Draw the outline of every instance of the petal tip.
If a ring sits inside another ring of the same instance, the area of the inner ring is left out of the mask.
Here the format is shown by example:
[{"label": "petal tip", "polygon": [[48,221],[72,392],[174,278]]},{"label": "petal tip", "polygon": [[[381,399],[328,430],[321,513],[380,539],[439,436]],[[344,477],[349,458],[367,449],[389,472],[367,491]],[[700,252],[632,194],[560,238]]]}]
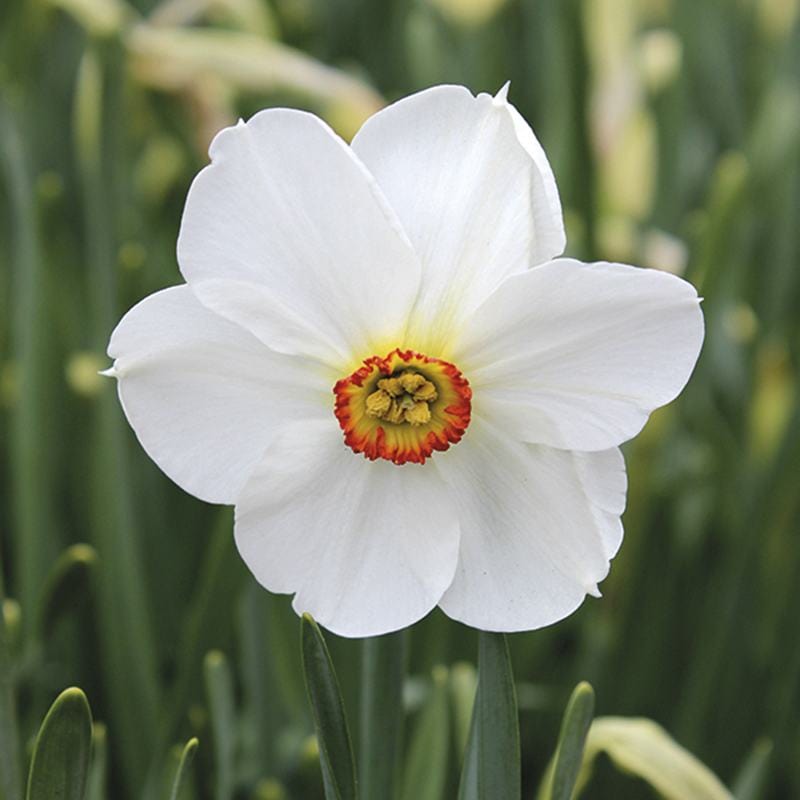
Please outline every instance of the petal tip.
[{"label": "petal tip", "polygon": [[498,91],[493,99],[495,105],[501,105],[507,102],[507,98],[510,85],[510,79],[503,84],[503,85]]}]

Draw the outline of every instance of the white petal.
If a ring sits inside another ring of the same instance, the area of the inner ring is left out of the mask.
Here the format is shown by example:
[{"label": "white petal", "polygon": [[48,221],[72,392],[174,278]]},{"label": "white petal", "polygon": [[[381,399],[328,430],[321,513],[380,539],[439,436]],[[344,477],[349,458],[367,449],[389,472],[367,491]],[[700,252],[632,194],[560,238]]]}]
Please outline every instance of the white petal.
[{"label": "white petal", "polygon": [[208,502],[232,503],[262,455],[270,437],[288,421],[332,414],[332,378],[315,361],[273,353],[248,332],[207,310],[185,285],[163,290],[144,299],[124,316],[113,333],[107,352],[115,361],[112,374],[117,377],[120,400],[129,421],[146,452],[170,478],[188,492]]},{"label": "white petal", "polygon": [[586,264],[562,258],[508,279],[472,317],[453,357],[473,386],[475,409],[524,441],[577,450],[599,450],[612,447],[637,435],[654,409],[673,400],[689,379],[701,349],[704,331],[703,319],[696,291],[690,284],[668,273],[609,263]]},{"label": "white petal", "polygon": [[295,592],[294,606],[298,613],[310,612],[321,625],[342,636],[378,635],[410,625],[433,609],[452,580],[458,553],[458,524],[450,492],[430,464],[397,466],[382,460],[371,462],[349,450],[343,443],[341,431],[333,418],[324,422],[288,426],[272,445],[237,502],[235,536],[240,553],[258,581],[273,592]]},{"label": "white petal", "polygon": [[619,546],[622,530],[619,518],[624,506],[626,479],[622,457],[617,449],[600,453],[578,453],[514,442],[479,418],[474,419],[464,439],[434,462],[458,499],[461,533],[459,561],[453,583],[439,603],[445,614],[479,629],[499,631],[531,630],[551,624],[569,615],[580,605],[587,593],[597,594],[597,583],[606,576],[610,560]]},{"label": "white petal", "polygon": [[484,94],[475,97],[462,86],[439,86],[400,100],[368,119],[351,145],[376,178],[403,225],[423,263],[422,287],[410,330],[410,345],[444,356],[451,331],[506,277],[562,253],[565,241],[561,208],[553,174],[543,151],[530,128],[501,92],[496,99]]},{"label": "white petal", "polygon": [[305,112],[271,108],[218,134],[210,148],[211,163],[194,180],[187,199],[178,244],[180,268],[200,300],[219,313],[244,325],[276,351],[310,354],[341,366],[374,354],[375,342],[401,341],[409,310],[418,289],[420,267],[415,253],[374,180],[348,146],[319,119]]}]

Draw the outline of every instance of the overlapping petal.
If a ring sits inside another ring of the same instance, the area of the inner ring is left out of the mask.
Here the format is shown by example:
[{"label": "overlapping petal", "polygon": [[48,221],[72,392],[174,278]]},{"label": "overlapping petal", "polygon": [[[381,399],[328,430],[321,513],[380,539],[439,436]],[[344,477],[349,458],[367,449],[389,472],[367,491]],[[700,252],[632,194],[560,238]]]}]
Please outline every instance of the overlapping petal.
[{"label": "overlapping petal", "polygon": [[619,518],[625,503],[626,478],[622,456],[617,449],[593,453],[578,453],[516,442],[482,419],[475,419],[466,438],[435,465],[452,490],[458,504],[461,535],[459,561],[453,581],[439,605],[452,618],[485,630],[504,631],[530,630],[556,622],[574,611],[588,593],[597,594],[597,583],[607,575],[609,561],[618,549],[623,534]]},{"label": "overlapping petal", "polygon": [[113,372],[118,379],[119,398],[129,421],[146,452],[173,481],[192,494],[208,502],[233,503],[249,475],[261,459],[268,440],[290,420],[330,416],[330,379],[318,362],[273,353],[247,331],[214,314],[198,302],[187,285],[165,289],[144,299],[124,316],[111,337],[108,352],[115,361]]},{"label": "overlapping petal", "polygon": [[416,255],[376,183],[349,147],[314,115],[286,109],[269,109],[218,134],[210,148],[212,163],[197,176],[188,195],[178,243],[180,269],[202,303],[226,317],[242,324],[277,351],[312,355],[344,368],[370,355],[388,342],[402,339],[410,309],[418,289],[420,269]]},{"label": "overlapping petal", "polygon": [[352,142],[353,148],[372,173],[399,217],[423,264],[421,289],[410,324],[408,346],[446,358],[451,337],[469,313],[483,301],[504,278],[561,254],[565,241],[560,203],[552,171],[533,132],[501,92],[495,99],[483,93],[477,97],[461,86],[438,86],[400,100],[369,118]]},{"label": "overlapping petal", "polygon": [[671,401],[688,381],[701,348],[704,326],[696,290],[688,283],[668,273],[609,263],[586,264],[561,258],[506,280],[470,319],[455,349],[454,360],[469,378],[475,394],[474,408],[516,437],[529,442],[576,450],[602,450],[622,443],[639,432],[654,409]]},{"label": "overlapping petal", "polygon": [[433,469],[402,468],[383,460],[371,462],[345,448],[339,428],[332,416],[327,421],[289,425],[273,443],[237,501],[235,536],[240,553],[259,582],[274,592],[296,592],[294,606],[298,612],[310,612],[322,625],[343,636],[365,636],[388,632],[411,624],[433,609],[452,580],[458,553],[458,521],[450,492]]}]

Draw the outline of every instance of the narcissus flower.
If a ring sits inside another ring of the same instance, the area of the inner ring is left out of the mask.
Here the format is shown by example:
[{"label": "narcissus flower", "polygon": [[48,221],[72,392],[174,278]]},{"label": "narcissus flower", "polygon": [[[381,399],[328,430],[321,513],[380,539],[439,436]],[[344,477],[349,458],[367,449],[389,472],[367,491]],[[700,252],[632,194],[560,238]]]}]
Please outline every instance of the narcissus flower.
[{"label": "narcissus flower", "polygon": [[531,130],[504,94],[474,96],[462,87],[442,85],[398,101],[369,119],[349,146],[312,114],[272,108],[219,133],[210,147],[211,164],[198,175],[189,191],[178,242],[178,262],[186,283],[150,295],[126,314],[112,335],[109,349],[124,411],[146,451],[173,481],[204,501],[236,505],[235,537],[240,553],[259,582],[272,591],[293,594],[297,612],[310,612],[328,629],[346,636],[374,635],[405,627],[435,608],[474,627],[499,631],[535,629],[570,615],[604,578],[621,541],[627,475],[618,445],[639,433],[651,411],[675,398],[690,376],[703,340],[703,321],[695,289],[674,275],[624,265],[557,258],[565,244],[561,207],[551,167]]}]

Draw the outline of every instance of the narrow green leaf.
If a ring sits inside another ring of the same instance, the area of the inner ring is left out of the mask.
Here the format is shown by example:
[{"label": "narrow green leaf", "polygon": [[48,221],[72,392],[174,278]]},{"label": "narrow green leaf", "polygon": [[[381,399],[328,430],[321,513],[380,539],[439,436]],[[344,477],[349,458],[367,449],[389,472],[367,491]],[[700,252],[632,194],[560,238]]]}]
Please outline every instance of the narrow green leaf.
[{"label": "narrow green leaf", "polygon": [[497,798],[518,799],[521,792],[521,779],[519,729],[516,696],[507,641],[503,634],[481,632],[479,643],[479,659],[478,684],[459,791],[459,800],[490,800]]},{"label": "narrow green leaf", "polygon": [[581,682],[575,688],[567,705],[563,718],[550,779],[548,800],[571,800],[581,766],[587,737],[593,719],[595,700],[593,688],[586,682]]},{"label": "narrow green leaf", "polygon": [[[165,708],[160,720],[142,797],[146,800],[163,796],[165,765],[165,751],[171,752],[170,744],[176,737],[198,678],[196,666],[206,652],[221,646],[224,639],[222,634],[227,624],[228,607],[218,602],[219,596],[233,596],[240,586],[243,566],[236,552],[231,535],[232,521],[231,509],[224,508],[219,510],[203,560],[198,570],[196,583],[182,624],[177,647],[175,678],[165,702]],[[168,765],[172,768],[179,754]]]},{"label": "narrow green leaf", "polygon": [[233,681],[229,666],[223,654],[219,651],[211,651],[206,656],[204,663],[204,673],[209,706],[214,747],[215,778],[215,800],[229,800],[233,797],[235,780],[234,773],[234,759],[236,743],[236,726]]},{"label": "narrow green leaf", "polygon": [[97,561],[97,554],[94,548],[85,544],[76,544],[69,547],[60,555],[48,576],[42,592],[41,611],[39,626],[41,637],[45,641],[64,610],[74,607],[75,597],[83,592],[88,587],[90,571]]},{"label": "narrow green leaf", "polygon": [[475,712],[477,704],[477,695],[476,693],[472,717],[470,722],[469,731],[463,763],[459,788],[458,800],[478,800],[480,796],[479,751],[478,716]]},{"label": "narrow green leaf", "polygon": [[91,712],[85,695],[79,688],[68,688],[60,694],[49,710],[38,733],[31,762],[27,792],[27,800],[84,800],[87,783],[91,750],[92,728]]},{"label": "narrow green leaf", "polygon": [[439,666],[434,668],[432,675],[432,688],[431,693],[421,710],[412,736],[405,766],[401,800],[439,800],[443,799],[448,769],[448,755],[450,747],[450,728],[448,694],[448,671],[445,667]]},{"label": "narrow green leaf", "polygon": [[92,727],[92,754],[86,796],[86,800],[106,800],[107,794],[107,730],[105,724],[97,722]]},{"label": "narrow green leaf", "polygon": [[[143,525],[139,524],[141,497],[130,469],[127,428],[113,385],[109,382],[93,404],[89,451],[90,471],[86,477],[90,539],[101,557],[96,572],[98,629],[101,652],[101,665],[120,769],[130,794],[141,797],[148,766],[158,743],[158,719],[164,707],[151,605],[157,601],[145,569],[143,555],[146,542]],[[81,255],[87,269],[86,319],[88,343],[95,353],[103,352],[118,316],[116,270],[109,267],[117,261],[120,204],[114,192],[113,165],[120,154],[122,126],[130,121],[122,105],[125,76],[125,57],[119,42],[91,43],[82,56],[75,85],[73,142],[81,189],[85,247]]]},{"label": "narrow green leaf", "polygon": [[765,795],[766,784],[769,777],[769,767],[774,747],[772,741],[768,739],[759,739],[755,743],[751,751],[741,767],[733,784],[732,792],[736,800],[761,800]]},{"label": "narrow green leaf", "polygon": [[24,118],[19,107],[11,102],[11,94],[0,90],[0,195],[7,199],[3,205],[9,215],[8,231],[9,239],[2,247],[8,248],[11,281],[8,311],[9,319],[11,340],[10,352],[4,348],[4,357],[14,359],[18,387],[16,400],[11,411],[9,435],[9,477],[11,481],[10,503],[13,516],[12,526],[16,595],[24,612],[22,621],[26,641],[30,636],[36,617],[40,590],[50,565],[56,556],[58,537],[54,528],[53,499],[58,494],[53,487],[57,449],[53,421],[56,417],[53,398],[57,396],[49,352],[48,321],[52,321],[52,311],[47,305],[48,272],[42,252],[29,147],[29,132],[22,123]]},{"label": "narrow green leaf", "polygon": [[321,767],[326,800],[352,800],[358,796],[352,747],[346,719],[344,705],[330,655],[319,627],[309,614],[304,614],[301,626],[302,658],[307,691],[313,714],[319,747]]},{"label": "narrow green leaf", "polygon": [[19,796],[22,781],[20,771],[20,751],[14,687],[10,641],[12,637],[8,624],[7,609],[18,607],[10,605],[7,599],[0,604],[0,799],[11,800]]},{"label": "narrow green leaf", "polygon": [[[308,705],[299,650],[285,647],[285,643],[296,630],[297,616],[284,597],[265,592],[255,581],[248,581],[242,593],[238,611],[239,669],[242,692],[242,710],[246,731],[243,737],[240,769],[246,780],[254,781],[265,775],[281,774],[290,739],[298,746],[307,733],[308,721]],[[226,533],[236,559],[238,554],[232,544],[229,527]]]},{"label": "narrow green leaf", "polygon": [[397,790],[397,780],[404,714],[402,692],[407,659],[407,631],[399,632],[365,639],[362,646],[362,671],[361,714],[359,760],[359,781],[362,800],[393,800]]},{"label": "narrow green leaf", "polygon": [[471,727],[471,721],[477,686],[477,669],[472,663],[461,662],[453,665],[450,671],[450,691],[453,710],[454,734],[454,741],[456,752],[465,754],[468,744]]},{"label": "narrow green leaf", "polygon": [[187,784],[188,769],[193,761],[198,745],[198,739],[194,737],[187,742],[183,750],[177,768],[170,795],[169,800],[179,800],[182,790]]}]

